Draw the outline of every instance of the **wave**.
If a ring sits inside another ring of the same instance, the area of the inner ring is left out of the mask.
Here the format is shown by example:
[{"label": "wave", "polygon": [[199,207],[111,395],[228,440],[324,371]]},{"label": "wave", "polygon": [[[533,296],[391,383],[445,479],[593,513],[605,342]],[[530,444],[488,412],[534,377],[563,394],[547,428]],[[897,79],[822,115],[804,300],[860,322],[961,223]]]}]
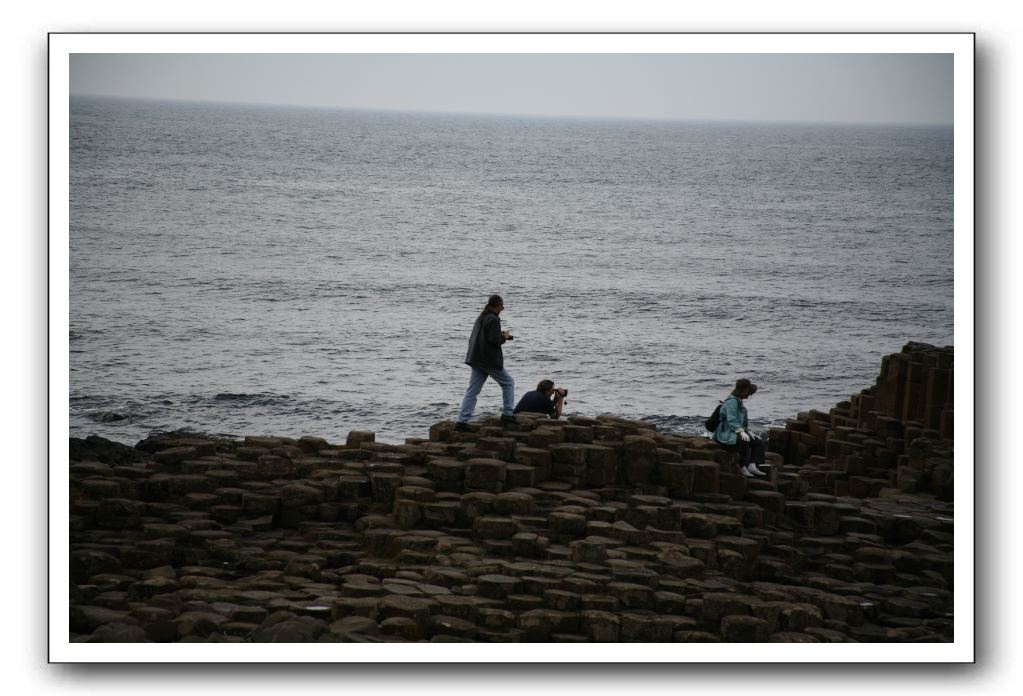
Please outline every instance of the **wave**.
[{"label": "wave", "polygon": [[239,393],[223,392],[217,394],[213,397],[213,401],[235,403],[241,405],[248,405],[267,406],[290,400],[291,396],[268,393]]},{"label": "wave", "polygon": [[127,420],[131,417],[111,411],[98,411],[98,412],[87,413],[87,417],[96,422],[103,423],[107,423]]}]

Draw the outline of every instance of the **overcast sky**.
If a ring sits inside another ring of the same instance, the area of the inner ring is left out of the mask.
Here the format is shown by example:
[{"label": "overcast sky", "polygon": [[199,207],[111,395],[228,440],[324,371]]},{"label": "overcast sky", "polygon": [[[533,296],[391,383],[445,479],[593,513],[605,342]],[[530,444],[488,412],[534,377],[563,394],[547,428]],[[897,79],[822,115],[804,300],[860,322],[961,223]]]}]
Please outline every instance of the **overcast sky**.
[{"label": "overcast sky", "polygon": [[351,108],[505,114],[715,120],[951,124],[953,119],[953,60],[951,54],[72,54],[70,76],[71,94]]}]

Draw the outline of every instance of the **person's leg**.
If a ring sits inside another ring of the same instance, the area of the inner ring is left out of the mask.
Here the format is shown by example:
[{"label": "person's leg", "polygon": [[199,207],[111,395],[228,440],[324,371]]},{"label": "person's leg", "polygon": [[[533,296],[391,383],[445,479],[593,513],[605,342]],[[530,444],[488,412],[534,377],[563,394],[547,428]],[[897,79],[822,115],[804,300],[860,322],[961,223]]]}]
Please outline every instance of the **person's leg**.
[{"label": "person's leg", "polygon": [[751,451],[750,443],[744,440],[740,437],[737,437],[736,448],[739,458],[739,463],[740,469],[744,468],[749,464]]},{"label": "person's leg", "polygon": [[752,461],[758,466],[765,466],[766,450],[767,442],[762,438],[758,438],[752,441]]},{"label": "person's leg", "polygon": [[507,416],[513,416],[514,406],[514,381],[511,375],[504,369],[493,369],[489,371],[489,375],[501,386],[503,399],[503,404],[502,415]]},{"label": "person's leg", "polygon": [[458,422],[463,423],[467,422],[473,414],[477,402],[477,398],[487,377],[487,373],[476,368],[471,368],[470,382],[463,399],[458,418]]},{"label": "person's leg", "polygon": [[745,471],[752,475],[767,476],[765,472],[758,468],[758,465],[763,465],[765,460],[766,447],[766,443],[759,438],[754,437],[749,443],[745,443],[747,452],[745,459],[747,463]]}]

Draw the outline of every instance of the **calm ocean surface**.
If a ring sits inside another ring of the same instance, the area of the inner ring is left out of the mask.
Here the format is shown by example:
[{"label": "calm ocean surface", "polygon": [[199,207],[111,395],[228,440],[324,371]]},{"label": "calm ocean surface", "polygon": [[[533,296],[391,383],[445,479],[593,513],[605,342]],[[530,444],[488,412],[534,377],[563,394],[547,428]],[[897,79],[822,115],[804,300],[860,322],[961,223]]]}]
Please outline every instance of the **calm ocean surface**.
[{"label": "calm ocean surface", "polygon": [[[503,323],[517,338],[505,347],[505,365],[516,380],[516,398],[544,377],[570,388],[568,415],[614,414],[653,420],[662,430],[694,432],[739,376],[761,385],[748,407],[760,427],[812,408],[825,410],[874,382],[881,358],[911,340],[949,345],[953,339],[952,129],[940,128],[677,123],[429,115],[71,98],[70,426],[73,437],[94,433],[131,444],[155,431],[183,428],[220,435],[314,435],[341,441],[349,430],[373,430],[383,442],[426,436],[430,423],[454,418],[470,374],[463,362],[471,324],[490,293],[504,295]],[[500,388],[488,381],[478,403],[476,417],[499,413]]]}]

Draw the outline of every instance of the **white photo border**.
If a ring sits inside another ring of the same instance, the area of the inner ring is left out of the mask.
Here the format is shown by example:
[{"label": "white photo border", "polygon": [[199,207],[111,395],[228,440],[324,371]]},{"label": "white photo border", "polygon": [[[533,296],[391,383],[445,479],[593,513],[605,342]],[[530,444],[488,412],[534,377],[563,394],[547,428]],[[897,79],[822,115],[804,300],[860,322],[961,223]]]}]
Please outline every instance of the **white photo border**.
[{"label": "white photo border", "polygon": [[[481,33],[54,33],[49,35],[49,363],[49,661],[80,663],[744,663],[969,663],[975,661],[974,526],[974,223],[974,34],[964,33]],[[954,340],[959,366],[955,373],[956,408],[954,419],[957,464],[955,544],[955,640],[944,644],[758,644],[754,653],[736,651],[734,644],[472,644],[396,643],[366,644],[90,644],[68,642],[69,539],[68,484],[69,425],[67,409],[69,390],[69,60],[73,53],[748,53],[938,53],[954,55]]]}]

